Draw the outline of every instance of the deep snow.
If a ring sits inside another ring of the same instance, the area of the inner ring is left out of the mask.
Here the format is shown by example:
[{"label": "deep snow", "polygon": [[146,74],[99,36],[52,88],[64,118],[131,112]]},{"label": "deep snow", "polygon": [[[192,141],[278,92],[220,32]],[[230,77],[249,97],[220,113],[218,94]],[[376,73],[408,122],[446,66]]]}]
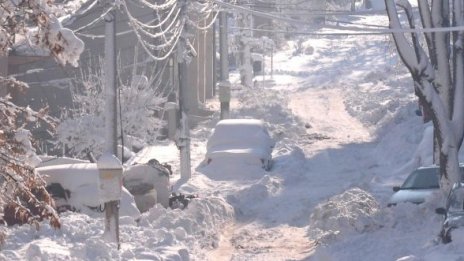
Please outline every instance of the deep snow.
[{"label": "deep snow", "polygon": [[[455,240],[447,245],[437,244],[436,237],[439,231],[441,218],[434,213],[434,208],[442,203],[439,197],[420,205],[402,204],[388,209],[385,204],[392,193],[391,186],[400,184],[409,171],[420,165],[430,164],[430,131],[415,114],[417,102],[413,94],[412,82],[404,67],[400,64],[389,36],[334,36],[306,38],[306,44],[314,48],[313,54],[293,56],[293,43],[289,42],[287,46],[274,57],[273,85],[268,74],[266,84],[261,83],[262,76],[256,77],[257,83],[253,88],[234,88],[231,115],[236,118],[257,118],[269,123],[269,130],[277,143],[273,153],[275,163],[271,171],[267,172],[256,166],[226,162],[215,162],[207,166],[200,165],[206,151],[206,141],[219,117],[218,113],[192,130],[192,165],[196,169],[189,182],[178,181],[178,173],[171,180],[176,191],[198,195],[185,210],[172,210],[157,206],[142,215],[138,221],[131,217],[121,217],[121,250],[117,251],[115,245],[103,241],[103,220],[76,213],[62,214],[62,230],[53,230],[44,222],[38,232],[28,226],[16,226],[8,230],[9,237],[0,254],[1,260],[314,260],[459,260],[464,257],[462,233],[456,233]],[[161,162],[169,162],[177,173],[179,168],[177,151],[165,143],[142,153],[161,155]],[[386,16],[372,15],[355,19],[362,23],[386,23]],[[218,110],[218,100],[207,105],[212,109]]]}]

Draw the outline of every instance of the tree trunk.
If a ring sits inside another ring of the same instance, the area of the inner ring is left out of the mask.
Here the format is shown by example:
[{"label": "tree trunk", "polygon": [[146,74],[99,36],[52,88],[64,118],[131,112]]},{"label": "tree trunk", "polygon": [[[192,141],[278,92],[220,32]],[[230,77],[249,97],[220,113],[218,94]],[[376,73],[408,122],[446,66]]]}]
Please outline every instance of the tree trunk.
[{"label": "tree trunk", "polygon": [[[419,98],[425,110],[430,112],[434,128],[434,155],[440,166],[441,179],[440,184],[442,190],[446,195],[453,183],[463,180],[459,170],[458,154],[464,135],[464,60],[462,52],[462,41],[450,42],[449,32],[441,32],[425,33],[426,40],[428,45],[428,56],[418,41],[416,33],[412,34],[411,42],[403,33],[394,32],[393,36],[399,55],[411,74],[414,81],[416,94]],[[449,1],[432,0],[431,11],[426,0],[419,0],[419,7],[423,28],[440,28],[449,26],[450,11],[449,6]],[[390,22],[390,28],[401,29],[401,25],[396,8],[394,0],[385,0],[386,7]],[[407,14],[410,28],[414,28],[414,19],[412,19],[412,8],[408,1],[398,1],[398,5],[405,9]],[[456,1],[457,5],[453,5],[455,17],[461,26],[463,13],[460,2]],[[449,50],[454,50],[453,54]]]}]

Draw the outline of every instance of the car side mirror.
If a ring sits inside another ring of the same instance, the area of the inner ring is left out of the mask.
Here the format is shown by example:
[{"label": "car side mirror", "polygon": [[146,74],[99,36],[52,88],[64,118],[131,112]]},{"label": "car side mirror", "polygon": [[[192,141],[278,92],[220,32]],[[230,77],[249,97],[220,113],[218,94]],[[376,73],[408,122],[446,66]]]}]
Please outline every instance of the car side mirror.
[{"label": "car side mirror", "polygon": [[446,215],[446,210],[445,209],[441,207],[442,208],[436,208],[435,210],[436,214],[445,215]]},{"label": "car side mirror", "polygon": [[401,188],[399,186],[395,186],[391,189],[395,192],[396,192],[400,190]]}]

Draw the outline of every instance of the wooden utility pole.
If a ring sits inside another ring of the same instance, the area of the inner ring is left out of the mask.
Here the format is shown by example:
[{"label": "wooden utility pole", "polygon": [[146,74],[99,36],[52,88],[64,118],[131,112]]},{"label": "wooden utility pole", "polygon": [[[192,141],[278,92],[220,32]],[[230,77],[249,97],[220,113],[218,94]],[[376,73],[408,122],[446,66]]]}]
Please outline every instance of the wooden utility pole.
[{"label": "wooden utility pole", "polygon": [[189,88],[188,83],[188,65],[184,58],[182,61],[179,61],[179,73],[178,71],[179,79],[179,97],[180,123],[180,134],[177,140],[177,145],[180,151],[180,165],[181,179],[188,180],[191,176],[191,170],[190,147],[190,131],[188,121],[188,109],[185,105],[186,95],[186,88]]},{"label": "wooden utility pole", "polygon": [[[108,13],[105,17],[105,82],[106,104],[105,127],[106,125],[106,152],[116,156],[117,153],[117,110],[116,61],[116,52],[115,31],[116,27],[115,16],[115,11],[113,10]],[[105,213],[105,234],[117,243],[119,249],[120,244],[119,241],[119,200],[112,200],[104,203]]]},{"label": "wooden utility pole", "polygon": [[227,14],[225,11],[221,11],[219,18],[219,29],[220,59],[220,82],[218,83],[219,91],[220,108],[221,108],[220,118],[225,119],[229,118],[230,104],[230,99],[231,97],[230,92],[229,71],[228,64],[229,66],[228,53],[228,37],[227,30],[228,32]]},{"label": "wooden utility pole", "polygon": [[[189,83],[189,74],[187,57],[184,56],[188,53],[191,55],[192,50],[190,50],[191,46],[188,42],[187,38],[181,36],[177,48],[178,53],[177,56],[178,68],[179,98],[180,122],[180,131],[176,141],[176,144],[180,151],[180,164],[181,180],[188,180],[191,176],[190,142],[190,131],[188,121],[189,108],[187,107],[188,93]],[[182,1],[181,13],[181,17],[187,16],[187,0]],[[187,36],[188,34],[189,27],[187,23],[184,27]]]}]

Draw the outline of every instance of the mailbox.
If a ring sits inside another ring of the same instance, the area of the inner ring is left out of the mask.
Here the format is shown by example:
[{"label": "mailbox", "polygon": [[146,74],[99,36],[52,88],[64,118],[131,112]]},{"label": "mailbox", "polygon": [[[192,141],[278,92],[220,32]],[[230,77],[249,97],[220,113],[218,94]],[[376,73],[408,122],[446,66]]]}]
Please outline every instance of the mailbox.
[{"label": "mailbox", "polygon": [[122,192],[122,176],[123,170],[122,165],[118,158],[114,155],[110,153],[104,153],[99,159],[97,163],[99,174],[98,184],[99,198],[100,202],[103,203],[120,200]]}]

